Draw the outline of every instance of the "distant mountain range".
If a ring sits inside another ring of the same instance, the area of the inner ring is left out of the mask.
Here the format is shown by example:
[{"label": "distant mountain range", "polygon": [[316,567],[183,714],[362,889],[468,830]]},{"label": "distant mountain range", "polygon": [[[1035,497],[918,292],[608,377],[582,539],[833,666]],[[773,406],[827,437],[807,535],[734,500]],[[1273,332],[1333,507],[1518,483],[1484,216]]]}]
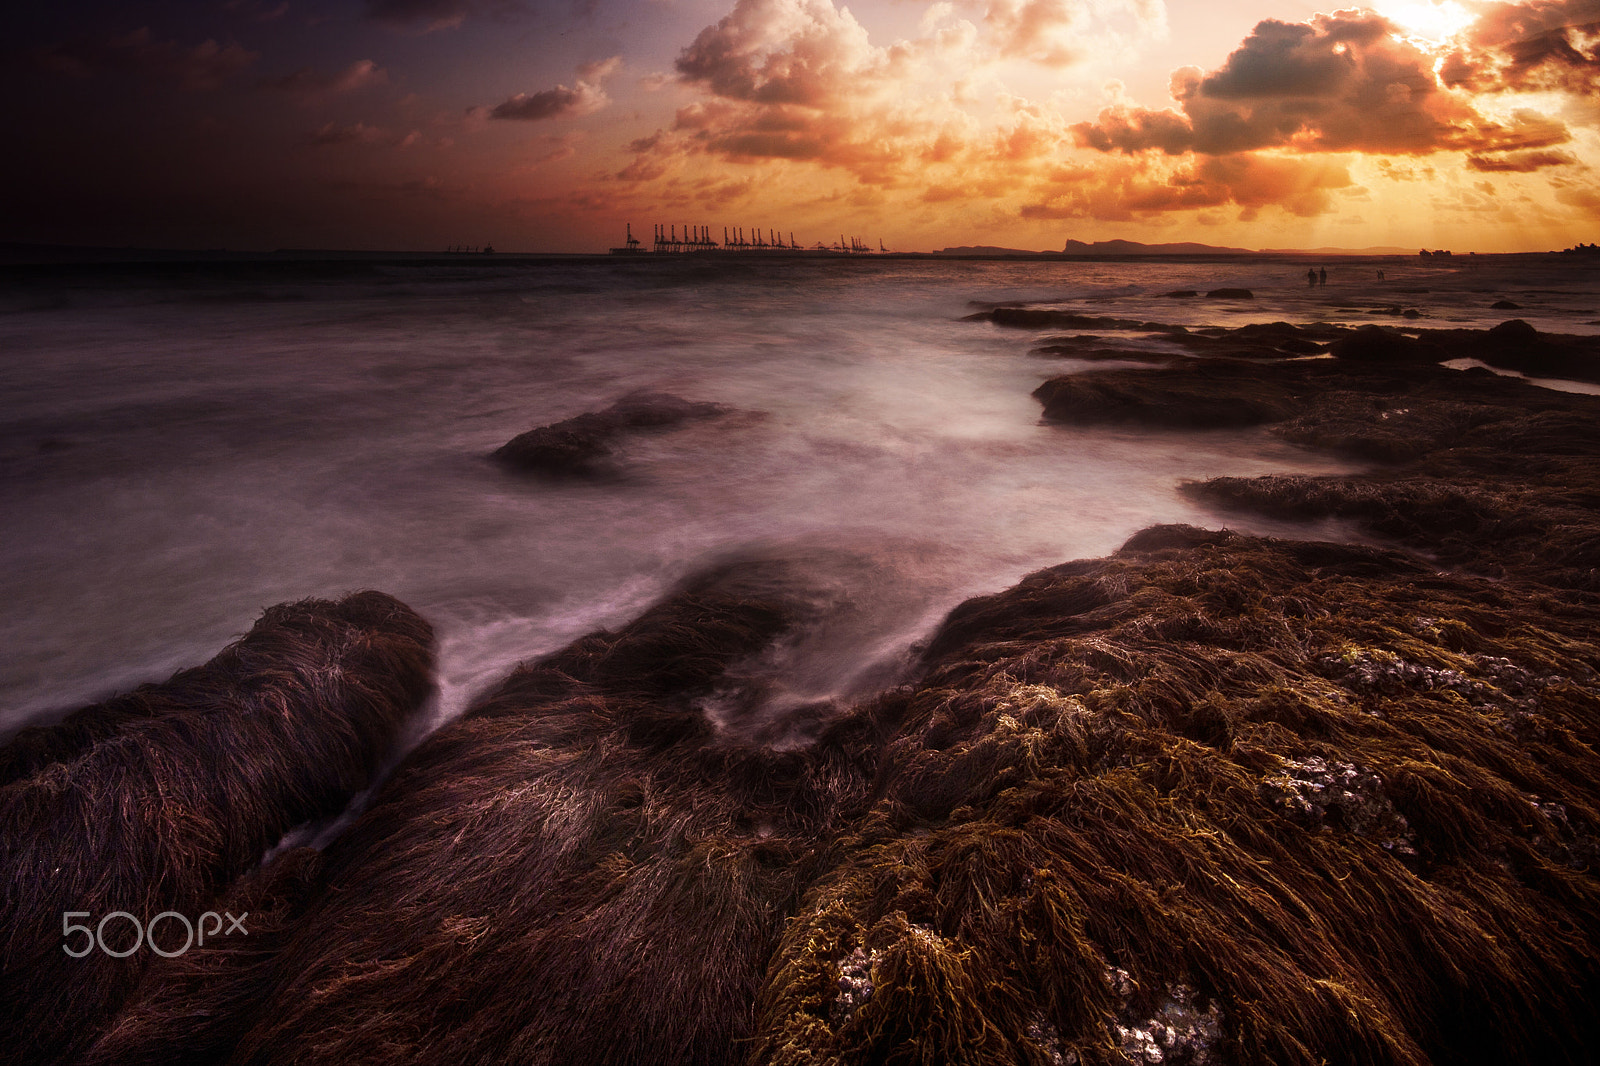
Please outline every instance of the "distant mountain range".
[{"label": "distant mountain range", "polygon": [[1151,244],[1116,239],[1089,243],[1069,239],[1062,251],[1037,251],[988,246],[970,246],[948,247],[935,254],[956,255],[1047,255],[1118,256],[1303,254],[1318,255],[1366,255],[1415,254],[1415,249],[1386,246],[1377,246],[1358,249],[1323,247],[1307,249],[1270,249],[1254,250],[1232,247],[1223,247],[1194,242]]}]

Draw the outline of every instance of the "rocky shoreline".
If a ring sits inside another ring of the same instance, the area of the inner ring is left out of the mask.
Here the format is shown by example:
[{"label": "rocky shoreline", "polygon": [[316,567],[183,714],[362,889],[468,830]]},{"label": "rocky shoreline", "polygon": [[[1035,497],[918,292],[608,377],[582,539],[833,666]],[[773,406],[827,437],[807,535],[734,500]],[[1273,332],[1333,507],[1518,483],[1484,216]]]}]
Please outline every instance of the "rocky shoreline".
[{"label": "rocky shoreline", "polygon": [[[2,1035],[39,1063],[591,1063],[1396,1064],[1593,1062],[1591,1010],[1600,993],[1600,399],[1436,363],[1466,356],[1527,372],[1588,373],[1594,342],[1503,327],[1478,333],[1272,324],[1197,332],[1110,319],[1001,321],[995,324],[1159,334],[1158,366],[1094,369],[1051,379],[1036,392],[1047,422],[1118,424],[1158,432],[1244,425],[1375,464],[1354,476],[1215,478],[1184,490],[1219,508],[1350,522],[1383,546],[1265,538],[1177,525],[1144,529],[1110,557],[1064,563],[956,608],[928,639],[905,683],[855,708],[814,707],[808,743],[779,751],[719,730],[704,708],[727,700],[743,665],[806,619],[807,591],[779,561],[732,563],[701,573],[630,624],[526,664],[410,753],[326,850],[289,849],[255,870],[231,857],[180,897],[104,895],[99,911],[202,907],[251,915],[250,935],[170,957],[112,962],[91,982],[59,953],[60,868],[84,863],[86,831],[63,797],[106,793],[97,767],[135,751],[142,770],[117,868],[167,887],[165,848],[200,827],[228,856],[282,836],[288,811],[328,812],[361,786],[426,688],[427,626],[392,601],[364,599],[343,642],[398,641],[388,659],[326,660],[291,642],[272,654],[307,663],[305,692],[271,679],[300,675],[275,660],[218,656],[213,684],[268,696],[227,704],[277,724],[282,758],[333,728],[349,766],[315,804],[283,805],[223,740],[187,727],[186,674],[145,692],[136,714],[116,700],[10,742],[0,802],[10,848],[5,985],[19,990]],[[620,407],[536,440],[587,471],[610,435],[645,425]],[[231,797],[206,821],[169,783],[212,775]],[[1044,340],[1056,357],[1119,350],[1096,334]],[[47,1038],[27,1035],[50,1016],[72,1022]],[[682,419],[716,413],[655,397]]]}]

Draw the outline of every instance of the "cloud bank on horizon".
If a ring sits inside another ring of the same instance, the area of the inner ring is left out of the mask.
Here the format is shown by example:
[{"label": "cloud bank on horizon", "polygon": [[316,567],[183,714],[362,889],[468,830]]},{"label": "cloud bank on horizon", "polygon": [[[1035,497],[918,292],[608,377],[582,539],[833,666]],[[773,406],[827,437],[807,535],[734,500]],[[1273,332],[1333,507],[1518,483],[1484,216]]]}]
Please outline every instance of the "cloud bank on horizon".
[{"label": "cloud bank on horizon", "polygon": [[5,119],[29,164],[0,179],[0,191],[27,207],[27,226],[0,239],[159,243],[417,246],[460,242],[579,251],[614,243],[623,222],[727,223],[883,234],[901,248],[976,243],[1053,248],[1067,235],[1259,245],[1465,245],[1488,251],[1550,247],[1592,237],[1600,217],[1600,0],[1398,0],[1369,7],[1242,20],[1217,60],[1167,69],[1167,100],[1151,100],[1158,59],[1196,38],[1196,10],[1176,0],[947,0],[916,5],[880,0],[738,0],[708,21],[689,0],[365,0],[336,17],[262,0],[184,7],[190,18],[140,21],[139,4],[33,19],[3,69],[16,98],[41,101]]}]

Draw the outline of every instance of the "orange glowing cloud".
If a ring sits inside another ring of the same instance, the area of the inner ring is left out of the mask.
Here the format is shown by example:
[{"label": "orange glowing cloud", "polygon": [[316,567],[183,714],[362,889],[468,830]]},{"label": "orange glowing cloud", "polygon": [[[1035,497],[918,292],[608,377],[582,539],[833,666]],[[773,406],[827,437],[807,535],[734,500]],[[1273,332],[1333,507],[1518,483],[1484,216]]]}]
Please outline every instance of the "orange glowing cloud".
[{"label": "orange glowing cloud", "polygon": [[1425,154],[1443,150],[1521,151],[1558,145],[1571,139],[1565,124],[1528,110],[1517,111],[1509,121],[1487,117],[1476,108],[1469,96],[1441,86],[1433,71],[1434,57],[1412,41],[1395,36],[1396,26],[1374,12],[1344,11],[1295,24],[1264,20],[1218,70],[1208,75],[1189,67],[1174,73],[1171,89],[1179,109],[1158,111],[1123,107],[1104,110],[1097,120],[1073,126],[1079,144],[1102,151],[1225,154],[1287,147],[1301,153],[1360,151],[1379,154]]},{"label": "orange glowing cloud", "polygon": [[1593,95],[1600,92],[1600,3],[1590,0],[1540,0],[1527,4],[1497,4],[1487,9],[1444,61],[1439,72],[1445,85],[1477,92],[1548,91]]},{"label": "orange glowing cloud", "polygon": [[930,167],[974,167],[1056,153],[1066,146],[1064,123],[1040,121],[1040,109],[1005,93],[996,81],[991,95],[975,98],[971,85],[1008,59],[1054,68],[1071,62],[1075,48],[1091,45],[1107,13],[1151,27],[1162,25],[1162,7],[1156,0],[1091,5],[1085,0],[991,0],[975,24],[950,2],[930,6],[919,37],[877,46],[849,10],[826,0],[739,0],[727,16],[702,30],[675,60],[679,82],[706,94],[677,112],[672,127],[632,143],[637,159],[617,176],[625,180],[653,180],[685,158],[699,153],[736,162],[785,161],[843,169],[865,184],[888,187],[925,181]]},{"label": "orange glowing cloud", "polygon": [[1247,222],[1263,208],[1275,205],[1303,218],[1323,214],[1334,207],[1332,192],[1353,186],[1347,167],[1337,161],[1286,157],[1258,153],[1198,158],[1165,168],[1156,161],[1129,159],[1112,166],[1069,170],[1045,191],[1045,198],[1021,207],[1023,219],[1090,219],[1124,221],[1177,211],[1237,206]]}]

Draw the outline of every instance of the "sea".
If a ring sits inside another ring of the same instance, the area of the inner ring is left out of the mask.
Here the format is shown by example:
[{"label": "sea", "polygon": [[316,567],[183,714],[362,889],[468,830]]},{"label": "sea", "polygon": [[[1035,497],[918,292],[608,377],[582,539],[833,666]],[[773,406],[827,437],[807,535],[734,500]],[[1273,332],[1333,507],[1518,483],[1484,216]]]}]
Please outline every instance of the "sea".
[{"label": "sea", "polygon": [[[209,659],[274,603],[375,588],[400,597],[437,627],[440,684],[411,740],[453,718],[512,668],[597,629],[620,627],[693,573],[738,559],[779,559],[804,577],[819,620],[768,656],[762,717],[775,721],[792,707],[857,700],[905,678],[921,642],[954,605],[1057,562],[1112,553],[1132,532],[1161,521],[1348,541],[1357,533],[1332,522],[1303,527],[1206,510],[1179,493],[1185,479],[1358,469],[1357,464],[1287,444],[1263,429],[1184,432],[1046,425],[1030,392],[1048,377],[1106,366],[1031,353],[1047,332],[1005,329],[966,317],[992,305],[1022,303],[1199,328],[1271,320],[1484,327],[1518,316],[1547,331],[1597,333],[1595,272],[1552,257],[1205,258],[1073,261],[711,256],[429,258],[373,255],[9,265],[0,274],[0,736]],[[552,481],[514,475],[487,456],[523,431],[598,409],[640,389],[724,405],[724,416],[628,437],[606,478]],[[1160,334],[1116,333],[1111,345],[1169,349]],[[1206,299],[1217,288],[1250,288],[1252,300]],[[1307,286],[1307,266],[1328,268],[1327,286]]]}]

